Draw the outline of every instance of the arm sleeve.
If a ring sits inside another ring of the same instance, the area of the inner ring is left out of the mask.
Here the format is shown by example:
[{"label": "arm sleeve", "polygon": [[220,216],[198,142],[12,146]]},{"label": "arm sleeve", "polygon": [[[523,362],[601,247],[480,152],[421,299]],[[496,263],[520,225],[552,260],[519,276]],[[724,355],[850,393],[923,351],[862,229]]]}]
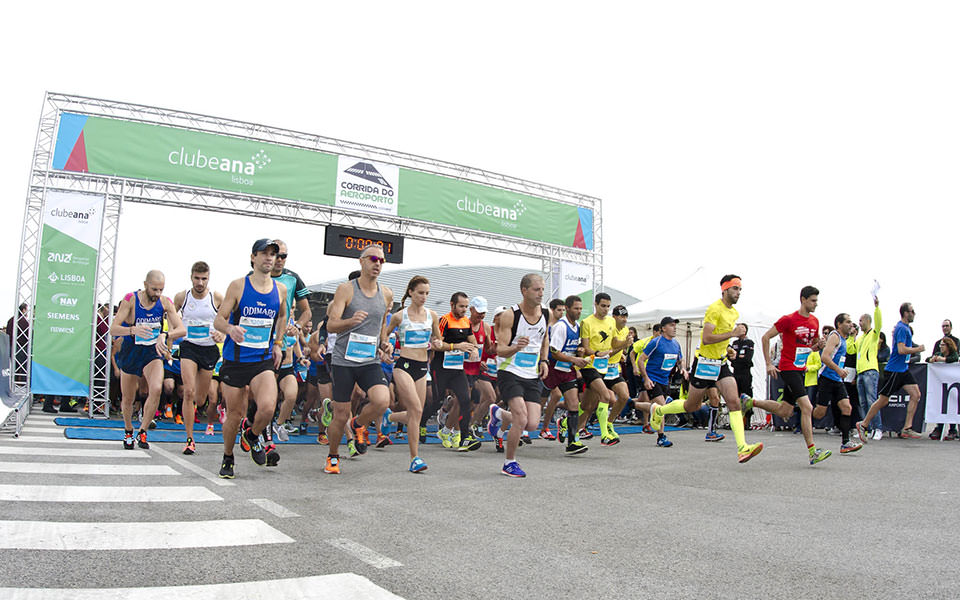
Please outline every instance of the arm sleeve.
[{"label": "arm sleeve", "polygon": [[882,330],[882,314],[878,305],[874,312],[874,329],[878,332]]},{"label": "arm sleeve", "polygon": [[296,274],[295,289],[294,295],[296,299],[300,299],[309,296],[310,292],[298,274]]}]

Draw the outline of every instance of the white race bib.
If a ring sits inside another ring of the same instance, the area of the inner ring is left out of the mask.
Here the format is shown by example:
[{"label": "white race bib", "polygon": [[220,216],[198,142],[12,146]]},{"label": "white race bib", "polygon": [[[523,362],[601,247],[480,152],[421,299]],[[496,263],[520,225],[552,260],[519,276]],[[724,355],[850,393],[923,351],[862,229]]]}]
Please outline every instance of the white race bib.
[{"label": "white race bib", "polygon": [[409,329],[404,332],[403,346],[410,348],[428,348],[431,334],[431,329]]},{"label": "white race bib", "polygon": [[807,347],[797,347],[794,362],[794,366],[798,368],[804,368],[806,364],[807,359],[811,352],[811,349]]},{"label": "white race bib", "polygon": [[156,344],[161,330],[161,323],[157,322],[141,322],[136,324],[138,326],[150,328],[151,331],[148,337],[135,336],[135,345],[143,345],[147,346]]},{"label": "white race bib", "polygon": [[664,354],[663,360],[661,366],[661,370],[667,371],[671,371],[675,366],[677,362],[678,358],[678,354]]},{"label": "white race bib", "polygon": [[355,332],[350,334],[345,353],[345,359],[357,362],[366,362],[376,357],[377,343],[377,336],[364,335]]},{"label": "white race bib", "polygon": [[698,357],[694,376],[699,379],[709,381],[717,381],[721,370],[722,359],[711,359],[702,357]]},{"label": "white race bib", "polygon": [[461,351],[445,351],[442,365],[444,369],[457,370],[463,370],[464,366],[464,353]]},{"label": "white race bib", "polygon": [[606,374],[604,378],[606,380],[612,380],[618,378],[620,375],[620,367],[619,362],[618,364],[610,365],[607,370]]},{"label": "white race bib", "polygon": [[535,368],[538,362],[539,352],[527,352],[519,351],[515,354],[514,361],[515,366],[525,369]]},{"label": "white race bib", "polygon": [[497,363],[496,359],[492,358],[488,358],[485,362],[487,368],[486,373],[490,377],[497,377]]},{"label": "white race bib", "polygon": [[558,371],[565,372],[570,372],[572,368],[572,363],[568,361],[557,361],[554,365],[554,369]]},{"label": "white race bib", "polygon": [[245,332],[243,341],[237,345],[249,348],[262,349],[267,349],[271,344],[270,336],[273,326],[274,319],[269,318],[244,316],[240,318],[239,326],[243,328]]},{"label": "white race bib", "polygon": [[592,363],[592,366],[600,373],[606,373],[608,365],[608,357],[598,357],[594,356]]},{"label": "white race bib", "polygon": [[200,340],[209,338],[211,334],[211,329],[212,323],[208,322],[193,320],[186,320],[187,332],[187,340]]}]

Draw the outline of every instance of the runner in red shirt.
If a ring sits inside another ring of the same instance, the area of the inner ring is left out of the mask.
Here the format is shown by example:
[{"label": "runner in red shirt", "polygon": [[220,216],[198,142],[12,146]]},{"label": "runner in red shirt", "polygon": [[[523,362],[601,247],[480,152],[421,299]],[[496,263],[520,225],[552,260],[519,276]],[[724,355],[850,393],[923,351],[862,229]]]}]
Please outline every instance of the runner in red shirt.
[{"label": "runner in red shirt", "polygon": [[[767,366],[767,373],[772,377],[780,377],[783,382],[783,400],[745,400],[743,411],[747,411],[754,406],[775,414],[785,420],[790,418],[798,405],[801,411],[801,426],[811,466],[831,456],[831,451],[815,447],[812,434],[812,404],[806,393],[804,381],[807,358],[811,352],[818,352],[823,346],[823,340],[819,336],[819,322],[813,315],[818,302],[819,289],[805,285],[800,294],[801,305],[798,311],[780,318],[762,337],[762,347]],[[782,338],[782,348],[779,366],[774,366],[770,357],[770,341],[778,335]]]}]

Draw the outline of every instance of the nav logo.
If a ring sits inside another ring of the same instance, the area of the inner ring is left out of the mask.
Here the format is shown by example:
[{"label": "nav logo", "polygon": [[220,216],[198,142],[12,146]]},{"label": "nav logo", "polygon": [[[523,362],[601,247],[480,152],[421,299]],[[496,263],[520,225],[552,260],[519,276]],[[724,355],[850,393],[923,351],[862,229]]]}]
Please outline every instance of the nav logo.
[{"label": "nav logo", "polygon": [[389,183],[378,171],[373,164],[364,162],[358,162],[343,171],[359,178],[393,189]]},{"label": "nav logo", "polygon": [[47,262],[68,263],[72,262],[73,253],[48,252]]},{"label": "nav logo", "polygon": [[58,306],[62,306],[75,307],[78,303],[78,299],[70,297],[67,293],[59,293],[51,296],[51,302]]}]

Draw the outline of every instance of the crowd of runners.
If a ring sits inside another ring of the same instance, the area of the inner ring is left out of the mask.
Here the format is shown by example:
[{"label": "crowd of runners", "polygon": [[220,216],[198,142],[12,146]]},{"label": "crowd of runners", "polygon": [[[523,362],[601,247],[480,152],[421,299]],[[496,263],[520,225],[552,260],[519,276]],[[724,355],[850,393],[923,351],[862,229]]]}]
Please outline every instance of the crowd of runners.
[{"label": "crowd of runners", "polygon": [[[281,240],[260,239],[251,248],[249,273],[230,282],[223,294],[210,289],[210,267],[202,261],[192,265],[190,288],[166,298],[164,274],[152,269],[140,289],[123,297],[108,332],[114,337],[114,369],[119,375],[125,448],[149,448],[148,432],[156,416],[174,417],[172,402],[160,407],[160,397],[179,398],[175,418],[187,430],[183,455],[196,453],[196,435],[215,435],[217,421],[222,424],[223,456],[219,477],[234,478],[236,441],[258,466],[277,466],[281,458],[275,442],[309,434],[328,449],[323,471],[339,475],[343,453],[352,458],[406,439],[410,473],[428,469],[420,447],[433,434],[447,450],[474,453],[488,443],[503,455],[502,474],[525,477],[516,455],[532,434],[559,442],[559,453],[572,456],[587,452],[591,421],[596,419],[602,447],[621,443],[614,419],[632,409],[645,433],[655,434],[657,447],[672,446],[664,431],[665,416],[707,412],[707,442],[724,440],[717,426],[722,406],[733,434],[738,462],[744,463],[761,453],[764,444],[747,442],[744,413],[757,407],[787,420],[799,409],[800,426],[811,466],[832,455],[814,444],[812,420],[832,408],[842,438],[840,453],[857,452],[870,438],[875,415],[901,387],[910,397],[904,436],[917,437],[911,426],[920,391],[907,368],[909,356],[923,351],[911,338],[912,305],[902,304],[882,388],[873,378],[873,400],[861,422],[851,423],[852,408],[843,383],[852,367],[845,365],[852,320],[841,313],[823,336],[814,314],[820,292],[810,285],[801,289],[799,309],[779,319],[761,338],[768,373],[783,380],[783,395],[777,400],[755,399],[740,390],[729,363],[746,331],[736,308],[742,289],[740,277],[730,274],[720,279],[720,297],[705,310],[701,339],[692,357],[685,357],[676,338],[678,320],[666,316],[654,329],[654,335],[640,340],[627,324],[627,308],[612,305],[610,295],[597,293],[590,315],[582,319],[583,301],[578,295],[544,302],[544,279],[536,272],[518,281],[518,303],[491,310],[485,297],[458,292],[450,298],[450,312],[441,316],[426,306],[431,283],[422,275],[411,278],[395,307],[395,292],[378,282],[386,259],[378,245],[368,246],[359,257],[359,267],[337,289],[324,317],[314,328],[306,285],[286,266],[287,248]],[[854,356],[876,361],[878,339],[868,322]],[[811,354],[823,359],[816,394],[810,394],[807,380]],[[637,379],[638,391],[632,397],[623,373],[628,368]],[[778,337],[777,356],[771,355],[771,342]]]}]

